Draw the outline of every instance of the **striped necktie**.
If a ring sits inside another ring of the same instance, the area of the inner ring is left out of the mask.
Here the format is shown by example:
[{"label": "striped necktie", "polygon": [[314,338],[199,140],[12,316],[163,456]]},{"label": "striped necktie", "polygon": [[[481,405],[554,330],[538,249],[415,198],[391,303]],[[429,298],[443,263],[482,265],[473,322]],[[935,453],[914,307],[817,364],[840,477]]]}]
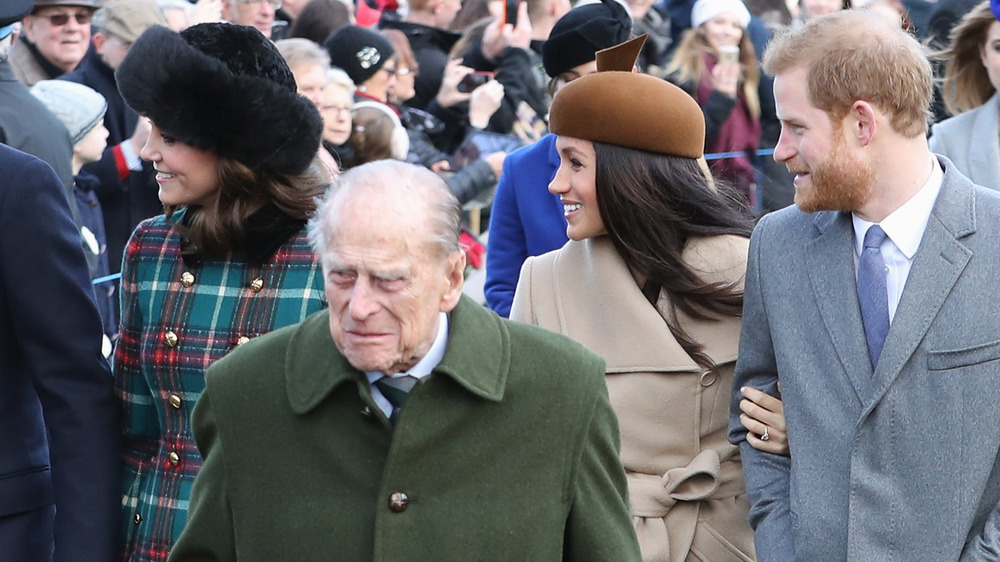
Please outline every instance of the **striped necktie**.
[{"label": "striped necktie", "polygon": [[374,384],[382,394],[393,407],[390,419],[394,424],[398,416],[399,412],[406,400],[409,393],[417,383],[420,380],[410,375],[395,377],[385,376],[375,381]]}]

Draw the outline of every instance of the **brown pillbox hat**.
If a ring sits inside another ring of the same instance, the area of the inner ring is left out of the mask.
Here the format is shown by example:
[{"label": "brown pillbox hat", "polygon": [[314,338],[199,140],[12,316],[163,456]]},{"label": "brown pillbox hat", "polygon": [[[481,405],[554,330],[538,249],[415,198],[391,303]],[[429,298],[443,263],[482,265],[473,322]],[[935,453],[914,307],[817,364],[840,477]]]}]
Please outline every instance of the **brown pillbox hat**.
[{"label": "brown pillbox hat", "polygon": [[646,37],[642,36],[598,53],[599,72],[576,79],[565,85],[554,98],[549,115],[549,130],[555,134],[662,154],[693,158],[703,157],[705,138],[705,120],[701,109],[695,100],[680,88],[662,79],[630,71]]}]

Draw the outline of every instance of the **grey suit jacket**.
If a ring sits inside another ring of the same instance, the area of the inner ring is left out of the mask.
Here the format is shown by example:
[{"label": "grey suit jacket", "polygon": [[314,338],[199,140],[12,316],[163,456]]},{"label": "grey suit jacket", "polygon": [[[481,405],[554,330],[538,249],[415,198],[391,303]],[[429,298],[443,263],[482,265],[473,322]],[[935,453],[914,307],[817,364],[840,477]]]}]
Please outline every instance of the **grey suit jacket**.
[{"label": "grey suit jacket", "polygon": [[[996,290],[1000,265],[1000,195],[972,184],[943,157],[944,182],[913,263],[876,372],[870,366],[856,292],[852,219],[848,213],[805,214],[793,207],[763,217],[751,239],[740,350],[736,369],[729,439],[740,444],[759,560],[897,560],[901,561],[996,560],[1000,530],[1000,455],[1000,291]],[[754,386],[776,395],[780,378],[792,459],[760,452],[747,445],[736,407],[740,386]]]},{"label": "grey suit jacket", "polygon": [[995,93],[986,103],[977,108],[932,125],[930,143],[931,150],[952,160],[958,170],[976,184],[996,190],[1000,190],[1000,94]]}]

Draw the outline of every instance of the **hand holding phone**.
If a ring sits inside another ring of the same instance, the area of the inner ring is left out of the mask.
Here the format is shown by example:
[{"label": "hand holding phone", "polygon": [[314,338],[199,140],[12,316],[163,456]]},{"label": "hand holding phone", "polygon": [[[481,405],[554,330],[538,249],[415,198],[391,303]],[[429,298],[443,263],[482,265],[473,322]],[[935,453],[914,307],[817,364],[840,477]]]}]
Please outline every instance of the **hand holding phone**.
[{"label": "hand holding phone", "polygon": [[493,78],[493,72],[473,72],[466,75],[459,83],[457,87],[457,91],[464,93],[470,93],[480,86],[484,85]]},{"label": "hand holding phone", "polygon": [[516,27],[518,19],[518,0],[504,0],[503,9],[501,16],[501,25],[510,24]]},{"label": "hand holding phone", "polygon": [[720,51],[719,62],[723,64],[738,64],[739,60],[740,50],[738,46],[724,46],[719,49]]}]

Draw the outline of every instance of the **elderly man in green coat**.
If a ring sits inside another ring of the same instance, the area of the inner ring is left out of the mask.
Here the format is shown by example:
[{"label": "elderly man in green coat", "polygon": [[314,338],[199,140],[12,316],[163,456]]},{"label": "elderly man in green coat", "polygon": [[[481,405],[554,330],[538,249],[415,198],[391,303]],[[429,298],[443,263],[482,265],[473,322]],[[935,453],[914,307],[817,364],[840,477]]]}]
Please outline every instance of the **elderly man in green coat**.
[{"label": "elderly man in green coat", "polygon": [[462,296],[465,257],[458,243],[460,208],[442,181],[429,170],[399,162],[379,161],[344,173],[321,205],[310,227],[313,244],[322,258],[329,309],[242,346],[208,370],[206,388],[194,412],[195,433],[205,464],[195,483],[187,526],[169,560],[312,561],[639,561],[641,557],[628,513],[624,472],[619,459],[619,430],[605,387],[603,361],[569,339],[527,325],[508,322]]}]

